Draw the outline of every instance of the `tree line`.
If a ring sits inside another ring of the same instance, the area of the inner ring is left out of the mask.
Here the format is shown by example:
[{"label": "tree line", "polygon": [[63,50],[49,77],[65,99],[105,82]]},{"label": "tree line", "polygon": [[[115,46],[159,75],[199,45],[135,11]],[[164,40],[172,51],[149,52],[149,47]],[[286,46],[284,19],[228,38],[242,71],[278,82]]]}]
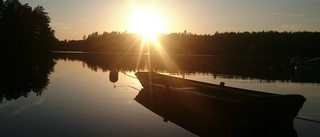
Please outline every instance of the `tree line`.
[{"label": "tree line", "polygon": [[[100,33],[96,32],[83,37],[83,40],[66,40],[58,42],[54,35],[54,31],[50,26],[50,18],[44,8],[40,6],[33,8],[26,4],[22,4],[17,0],[0,0],[0,47],[4,53],[46,53],[52,50],[73,51],[105,52],[130,53],[148,52],[155,53],[160,53],[153,42],[144,41],[139,35],[126,32],[116,32],[118,31]],[[162,34],[158,36],[157,41],[161,46],[162,50],[169,54],[191,54],[214,55],[241,56],[271,56],[275,57],[290,56],[317,57],[319,56],[317,52],[320,48],[320,32],[283,32],[271,31],[249,32],[225,32],[221,33],[197,35],[186,31],[179,33]]]},{"label": "tree line", "polygon": [[[229,32],[198,35],[185,31],[181,33],[162,34],[158,36],[158,43],[160,43],[162,49],[169,54],[191,54],[214,55],[241,56],[261,56],[284,57],[298,56],[309,57],[316,57],[320,55],[316,52],[320,50],[320,32],[282,32],[272,31],[250,32]],[[131,53],[146,52],[159,53],[159,52],[152,42],[144,42],[144,45],[148,45],[151,49],[148,52],[146,46],[142,46],[143,39],[136,34],[124,32],[118,32],[114,31],[112,32],[104,32],[100,34],[96,32],[83,37],[83,40],[60,41],[59,45],[55,46],[54,50],[86,51],[95,52],[110,52]]]},{"label": "tree line", "polygon": [[38,6],[34,8],[31,7],[27,4],[22,4],[17,0],[0,0],[0,37],[1,49],[7,53],[36,53],[34,52],[41,53],[50,51],[50,45],[57,41],[54,35],[54,30],[50,26],[50,18],[45,10],[42,6]]}]

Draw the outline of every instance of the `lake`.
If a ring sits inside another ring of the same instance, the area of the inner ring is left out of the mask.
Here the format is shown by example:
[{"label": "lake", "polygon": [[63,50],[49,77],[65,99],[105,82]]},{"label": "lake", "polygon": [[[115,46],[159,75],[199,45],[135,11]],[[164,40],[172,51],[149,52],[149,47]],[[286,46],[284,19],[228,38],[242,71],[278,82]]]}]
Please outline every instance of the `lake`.
[{"label": "lake", "polygon": [[[52,61],[22,61],[17,65],[11,62],[1,69],[2,78],[0,88],[1,97],[0,110],[0,130],[1,136],[19,137],[24,136],[57,136],[61,137],[68,136],[131,136],[192,137],[198,135],[168,120],[166,120],[155,112],[151,111],[135,100],[142,87],[135,76],[135,72],[153,70],[163,74],[217,84],[224,81],[226,86],[230,86],[282,94],[299,94],[304,96],[307,100],[297,116],[313,121],[295,119],[293,125],[298,137],[312,137],[320,135],[320,111],[320,99],[319,82],[313,79],[304,81],[286,72],[287,59],[264,58],[264,59],[236,57],[232,58],[216,56],[187,56],[177,55],[173,56],[157,55],[151,56],[147,54],[141,55],[130,55],[114,54],[110,55],[89,53],[85,54],[81,53],[65,54],[55,54]],[[109,76],[110,70],[119,70],[117,82],[110,82]]]}]

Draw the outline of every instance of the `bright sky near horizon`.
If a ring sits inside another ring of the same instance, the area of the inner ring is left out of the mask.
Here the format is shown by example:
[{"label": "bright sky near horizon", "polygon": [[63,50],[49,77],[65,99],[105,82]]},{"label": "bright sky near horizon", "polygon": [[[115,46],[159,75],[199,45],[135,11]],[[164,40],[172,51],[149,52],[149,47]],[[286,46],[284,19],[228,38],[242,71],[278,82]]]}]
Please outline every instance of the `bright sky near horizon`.
[{"label": "bright sky near horizon", "polygon": [[147,9],[151,9],[153,13],[157,16],[157,20],[161,20],[164,26],[163,33],[182,32],[185,30],[195,34],[213,34],[217,31],[220,32],[267,31],[271,30],[276,31],[320,31],[320,0],[19,0],[23,4],[27,3],[33,7],[41,4],[49,14],[51,21],[51,26],[56,32],[56,37],[61,40],[68,39],[80,40],[83,36],[97,31],[100,33],[104,32],[119,31],[121,32],[134,30],[130,26],[130,20],[136,10]]}]

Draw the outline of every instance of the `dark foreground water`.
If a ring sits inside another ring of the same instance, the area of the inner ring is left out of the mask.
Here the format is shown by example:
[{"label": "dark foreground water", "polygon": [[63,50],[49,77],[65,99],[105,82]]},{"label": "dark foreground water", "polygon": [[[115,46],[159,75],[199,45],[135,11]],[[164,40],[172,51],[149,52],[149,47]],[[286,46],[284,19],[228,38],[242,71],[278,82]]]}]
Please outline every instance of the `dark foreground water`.
[{"label": "dark foreground water", "polygon": [[[176,137],[180,137],[197,136],[197,135],[170,121],[166,121],[162,117],[143,106],[134,99],[138,94],[142,87],[136,78],[133,73],[140,70],[126,70],[124,66],[116,83],[110,82],[109,75],[110,71],[103,66],[97,67],[89,62],[63,58],[59,58],[53,67],[52,72],[47,75],[49,77],[24,85],[30,87],[30,92],[18,92],[24,88],[18,88],[13,84],[7,87],[2,85],[1,89],[2,101],[0,104],[0,136],[7,137],[19,137],[26,136],[30,137],[41,136],[53,137],[86,136],[102,137],[109,136],[132,136],[136,137],[141,136]],[[320,121],[320,88],[318,83],[309,83],[293,82],[285,80],[276,80],[253,78],[248,78],[226,75],[218,75],[206,72],[195,72],[191,73],[179,72],[171,73],[169,71],[165,74],[173,74],[176,76],[217,84],[222,81],[226,83],[226,86],[231,86],[270,92],[281,94],[300,94],[307,98],[307,100],[297,116],[313,120]],[[320,123],[296,119],[293,126],[299,137],[315,137],[320,135]],[[35,83],[45,86],[37,87]],[[13,93],[7,91],[12,89]],[[43,75],[36,75],[37,78]],[[17,81],[12,83],[19,83],[18,79]]]}]

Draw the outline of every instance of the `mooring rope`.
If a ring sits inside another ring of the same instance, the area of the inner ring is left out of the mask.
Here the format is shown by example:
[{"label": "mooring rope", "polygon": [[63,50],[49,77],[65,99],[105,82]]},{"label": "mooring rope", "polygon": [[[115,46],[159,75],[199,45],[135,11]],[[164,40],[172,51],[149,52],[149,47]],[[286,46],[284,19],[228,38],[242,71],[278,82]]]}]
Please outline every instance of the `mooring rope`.
[{"label": "mooring rope", "polygon": [[126,72],[119,71],[121,72],[125,75],[132,78],[137,79],[139,79],[137,77],[133,76],[130,75],[125,73]]},{"label": "mooring rope", "polygon": [[125,85],[114,85],[114,88],[119,87],[125,87],[134,89],[139,91],[141,90],[133,86]]}]

